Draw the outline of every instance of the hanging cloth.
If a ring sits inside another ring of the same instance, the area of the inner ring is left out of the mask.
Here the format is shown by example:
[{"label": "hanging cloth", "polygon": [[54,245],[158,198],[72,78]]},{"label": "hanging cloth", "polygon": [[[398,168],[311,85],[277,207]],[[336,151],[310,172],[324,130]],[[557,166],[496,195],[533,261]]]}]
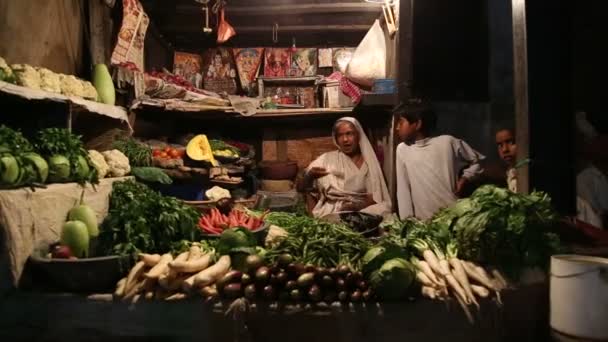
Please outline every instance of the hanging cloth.
[{"label": "hanging cloth", "polygon": [[234,29],[225,19],[225,11],[223,7],[219,10],[219,20],[217,34],[217,43],[219,44],[223,43],[227,41],[231,38],[236,35],[236,31]]}]

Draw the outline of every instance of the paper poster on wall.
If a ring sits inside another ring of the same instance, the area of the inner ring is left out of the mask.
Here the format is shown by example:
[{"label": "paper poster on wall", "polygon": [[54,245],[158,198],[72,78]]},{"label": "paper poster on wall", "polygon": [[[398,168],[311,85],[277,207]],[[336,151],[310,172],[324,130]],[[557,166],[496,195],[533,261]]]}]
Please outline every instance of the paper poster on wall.
[{"label": "paper poster on wall", "polygon": [[264,48],[234,48],[233,52],[241,86],[247,95],[257,88],[255,81],[259,73],[261,62],[263,58]]},{"label": "paper poster on wall", "polygon": [[235,95],[237,91],[236,76],[236,72],[234,63],[231,52],[232,51],[227,48],[208,49],[204,54],[203,61],[203,69],[204,73],[203,77],[204,89],[207,90],[217,92],[225,92],[231,95]]},{"label": "paper poster on wall", "polygon": [[343,73],[345,72],[355,50],[355,48],[333,48],[333,56],[332,61],[333,67],[333,71],[338,71]]},{"label": "paper poster on wall", "polygon": [[331,67],[333,66],[332,59],[332,49],[330,48],[322,48],[318,50],[318,67],[320,68]]},{"label": "paper poster on wall", "polygon": [[292,55],[292,64],[291,69],[290,76],[298,77],[307,76],[315,76],[317,73],[317,48],[299,48],[294,51]]},{"label": "paper poster on wall", "polygon": [[289,72],[291,64],[291,56],[289,48],[267,48],[265,51],[264,77],[285,77],[289,76]]},{"label": "paper poster on wall", "polygon": [[196,54],[181,52],[175,52],[174,56],[174,60],[173,73],[182,77],[193,85],[197,88],[202,88],[202,83],[203,79],[201,71],[202,69],[202,58],[200,55]]}]

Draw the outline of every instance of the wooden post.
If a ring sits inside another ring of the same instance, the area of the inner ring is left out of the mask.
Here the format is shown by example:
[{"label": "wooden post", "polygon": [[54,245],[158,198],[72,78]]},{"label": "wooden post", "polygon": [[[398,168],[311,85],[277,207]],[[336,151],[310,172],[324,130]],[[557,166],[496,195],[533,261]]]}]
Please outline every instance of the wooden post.
[{"label": "wooden post", "polygon": [[[517,150],[517,155],[519,160],[523,160],[529,157],[529,114],[528,91],[527,35],[526,28],[526,0],[512,0],[513,51],[514,75],[515,118]],[[529,168],[527,164],[517,170],[517,182],[518,192],[526,194],[529,193]]]}]

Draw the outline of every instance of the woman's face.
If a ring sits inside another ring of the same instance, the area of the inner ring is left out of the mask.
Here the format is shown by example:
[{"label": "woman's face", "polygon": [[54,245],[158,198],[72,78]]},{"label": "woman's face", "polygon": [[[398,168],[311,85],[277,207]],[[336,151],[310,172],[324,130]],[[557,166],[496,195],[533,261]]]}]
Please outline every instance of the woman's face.
[{"label": "woman's face", "polygon": [[222,64],[222,59],[221,55],[217,54],[214,56],[214,60],[215,64]]},{"label": "woman's face", "polygon": [[341,121],[336,124],[335,138],[340,150],[347,155],[351,155],[359,152],[359,134],[354,125],[349,122]]}]

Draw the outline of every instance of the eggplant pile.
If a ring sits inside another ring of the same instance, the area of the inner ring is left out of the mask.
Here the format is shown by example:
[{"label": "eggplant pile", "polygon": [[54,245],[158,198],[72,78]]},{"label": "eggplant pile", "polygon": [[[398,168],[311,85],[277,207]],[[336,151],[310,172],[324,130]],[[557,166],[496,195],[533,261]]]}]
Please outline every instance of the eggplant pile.
[{"label": "eggplant pile", "polygon": [[336,301],[347,302],[359,302],[373,300],[373,293],[362,273],[352,271],[348,266],[344,265],[334,268],[317,267],[293,262],[294,258],[288,254],[283,254],[277,260],[276,264],[265,266],[262,258],[256,255],[249,255],[245,262],[247,269],[243,272],[234,270],[227,273],[216,285],[218,293],[222,298],[233,299],[244,297],[250,300],[261,299],[270,301],[317,302],[332,303]]}]

